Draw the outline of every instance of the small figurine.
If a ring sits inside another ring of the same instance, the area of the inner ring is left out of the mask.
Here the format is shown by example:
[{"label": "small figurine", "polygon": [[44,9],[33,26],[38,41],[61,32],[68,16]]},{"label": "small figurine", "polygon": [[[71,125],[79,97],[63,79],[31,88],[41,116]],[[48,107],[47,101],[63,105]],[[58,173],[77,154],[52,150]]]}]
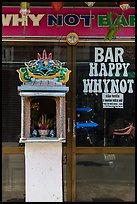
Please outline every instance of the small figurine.
[{"label": "small figurine", "polygon": [[35,128],[32,132],[32,137],[38,137],[39,135],[38,136],[38,132]]},{"label": "small figurine", "polygon": [[52,137],[55,137],[55,133],[54,129],[51,129],[49,134],[51,138]]}]

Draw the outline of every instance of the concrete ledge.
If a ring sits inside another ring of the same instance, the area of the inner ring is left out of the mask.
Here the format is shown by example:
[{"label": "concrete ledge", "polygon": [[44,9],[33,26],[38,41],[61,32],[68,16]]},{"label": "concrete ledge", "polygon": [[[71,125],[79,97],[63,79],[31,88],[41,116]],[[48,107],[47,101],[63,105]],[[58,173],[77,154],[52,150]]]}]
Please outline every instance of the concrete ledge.
[{"label": "concrete ledge", "polygon": [[62,142],[60,143],[65,142],[67,141],[63,138],[59,138],[55,137],[56,138],[48,137],[43,138],[39,137],[34,137],[32,138],[20,138],[19,143],[36,143],[40,142],[38,143],[52,142]]}]

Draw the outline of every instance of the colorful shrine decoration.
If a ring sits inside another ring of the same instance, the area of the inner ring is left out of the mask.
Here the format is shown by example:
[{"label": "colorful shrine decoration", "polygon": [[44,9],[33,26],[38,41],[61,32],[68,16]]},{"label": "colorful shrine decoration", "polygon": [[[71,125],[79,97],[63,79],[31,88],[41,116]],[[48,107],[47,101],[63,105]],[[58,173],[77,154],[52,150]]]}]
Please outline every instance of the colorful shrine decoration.
[{"label": "colorful shrine decoration", "polygon": [[60,82],[64,84],[69,80],[69,76],[71,72],[72,71],[67,69],[69,68],[64,67],[64,63],[63,63],[58,60],[53,60],[52,57],[52,53],[49,54],[47,58],[47,55],[46,50],[43,50],[43,54],[41,58],[41,54],[38,53],[37,56],[37,60],[30,60],[29,62],[25,62],[25,66],[20,68],[20,69],[15,70],[19,73],[19,77],[22,82],[32,82],[36,80],[37,79],[52,79],[55,81]]}]

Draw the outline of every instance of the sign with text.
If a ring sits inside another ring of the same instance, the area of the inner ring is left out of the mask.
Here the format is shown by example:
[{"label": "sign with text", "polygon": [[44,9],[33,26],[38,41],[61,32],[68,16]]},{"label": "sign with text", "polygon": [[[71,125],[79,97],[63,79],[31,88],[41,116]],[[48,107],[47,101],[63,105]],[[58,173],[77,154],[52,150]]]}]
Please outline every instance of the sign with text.
[{"label": "sign with text", "polygon": [[102,93],[103,108],[123,108],[123,94],[120,93],[116,94],[108,93],[110,94]]},{"label": "sign with text", "polygon": [[123,108],[123,97],[125,93],[127,93],[132,94],[134,90],[134,74],[132,77],[129,75],[131,67],[129,62],[125,62],[123,57],[124,51],[125,50],[121,47],[114,47],[112,50],[112,47],[95,47],[94,49],[95,51],[94,62],[90,62],[89,65],[89,77],[91,78],[84,78],[83,81],[83,90],[84,94],[91,93],[89,94],[93,93],[97,94],[101,93],[102,95],[103,108]]},{"label": "sign with text", "polygon": [[[108,31],[109,23],[107,16],[107,12],[115,12],[119,15],[122,15],[121,18],[122,30],[117,32],[117,36],[135,36],[135,8],[130,8],[125,11],[123,15],[122,14],[122,8],[91,8],[93,9],[87,8],[80,8],[72,7],[68,8],[63,8],[57,13],[53,8],[49,7],[41,7],[43,8],[35,7],[30,7],[30,13],[26,20],[26,24],[25,33],[23,32],[24,26],[24,22],[20,13],[20,7],[2,7],[2,36],[44,36],[42,37],[51,36],[66,36],[68,33],[73,32],[80,36],[95,37],[99,36],[100,37],[105,36]],[[113,19],[116,26],[118,24],[117,19]]]}]

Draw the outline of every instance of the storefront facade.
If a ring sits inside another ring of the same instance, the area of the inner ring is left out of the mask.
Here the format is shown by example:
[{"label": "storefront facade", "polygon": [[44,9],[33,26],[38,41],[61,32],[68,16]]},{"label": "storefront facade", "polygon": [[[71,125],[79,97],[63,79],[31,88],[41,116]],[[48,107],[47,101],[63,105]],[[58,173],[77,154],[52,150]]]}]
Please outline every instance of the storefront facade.
[{"label": "storefront facade", "polygon": [[18,95],[17,88],[21,83],[16,70],[31,60],[36,59],[37,53],[41,53],[45,49],[48,54],[52,53],[54,59],[58,59],[62,62],[72,71],[68,82],[69,90],[66,101],[66,127],[67,139],[65,144],[63,144],[63,179],[64,201],[76,202],[79,201],[115,200],[134,201],[135,197],[135,174],[134,163],[135,151],[134,147],[135,143],[135,58],[135,8],[131,7],[125,11],[121,18],[122,22],[122,30],[116,32],[116,38],[109,40],[104,40],[105,36],[108,31],[108,26],[106,20],[106,13],[112,11],[122,15],[122,9],[118,7],[107,7],[102,8],[94,6],[93,8],[74,6],[70,7],[64,7],[57,13],[52,7],[30,7],[31,11],[28,18],[27,24],[24,28],[19,11],[19,7],[11,6],[3,6],[2,17],[3,28],[2,29],[3,38],[2,53],[2,84],[3,82],[2,98],[3,112],[2,119],[3,165],[3,202],[15,198],[24,198],[25,191],[24,174],[24,146],[19,146],[19,141],[21,125],[20,97]]}]

